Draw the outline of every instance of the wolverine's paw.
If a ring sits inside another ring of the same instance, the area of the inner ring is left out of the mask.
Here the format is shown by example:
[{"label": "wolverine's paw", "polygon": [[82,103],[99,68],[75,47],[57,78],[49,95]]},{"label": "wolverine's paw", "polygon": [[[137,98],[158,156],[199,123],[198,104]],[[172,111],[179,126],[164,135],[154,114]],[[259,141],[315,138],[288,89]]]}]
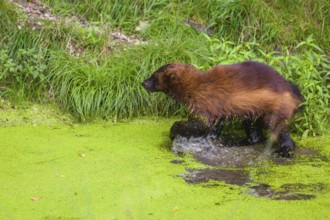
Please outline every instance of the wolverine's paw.
[{"label": "wolverine's paw", "polygon": [[292,151],[290,147],[281,146],[281,148],[275,151],[274,154],[275,156],[287,158],[293,158],[294,156],[293,149]]},{"label": "wolverine's paw", "polygon": [[262,134],[256,134],[247,139],[247,141],[250,145],[254,145],[260,143],[265,142],[265,140],[266,140]]}]

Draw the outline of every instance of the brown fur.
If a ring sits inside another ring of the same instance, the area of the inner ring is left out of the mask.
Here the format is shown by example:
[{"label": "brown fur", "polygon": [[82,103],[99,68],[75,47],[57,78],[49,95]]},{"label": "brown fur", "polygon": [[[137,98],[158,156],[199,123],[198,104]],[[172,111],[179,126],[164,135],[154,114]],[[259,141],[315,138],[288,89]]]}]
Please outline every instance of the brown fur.
[{"label": "brown fur", "polygon": [[229,117],[237,116],[242,117],[262,117],[275,138],[281,130],[285,128],[286,124],[292,117],[294,112],[302,101],[302,97],[294,92],[291,84],[274,70],[268,66],[264,64],[256,62],[244,62],[230,65],[219,65],[206,72],[203,72],[190,65],[178,63],[167,64],[156,71],[144,84],[153,81],[154,85],[144,85],[147,90],[154,91],[161,91],[178,100],[186,104],[192,114],[200,116],[207,119],[209,125],[213,126],[217,120]]}]

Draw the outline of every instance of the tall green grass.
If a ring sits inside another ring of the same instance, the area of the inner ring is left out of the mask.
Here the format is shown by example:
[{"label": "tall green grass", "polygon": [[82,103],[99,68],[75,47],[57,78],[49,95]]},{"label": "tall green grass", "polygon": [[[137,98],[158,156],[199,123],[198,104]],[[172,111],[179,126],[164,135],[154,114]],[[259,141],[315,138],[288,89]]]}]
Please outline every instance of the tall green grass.
[{"label": "tall green grass", "polygon": [[[267,63],[300,87],[305,98],[304,109],[295,120],[293,129],[302,134],[317,134],[322,132],[329,123],[330,75],[330,63],[327,57],[329,46],[328,1],[304,1],[296,0],[294,4],[288,1],[263,1],[259,0],[233,1],[197,0],[167,1],[163,0],[149,1],[121,1],[117,0],[101,1],[44,0],[60,14],[77,14],[93,22],[85,27],[73,22],[67,26],[63,20],[55,23],[43,22],[42,28],[33,30],[26,22],[18,29],[14,7],[4,1],[0,0],[0,12],[8,18],[0,21],[0,27],[7,27],[0,34],[0,96],[13,97],[17,96],[31,100],[54,101],[64,110],[70,112],[82,122],[100,118],[116,121],[121,119],[146,116],[185,116],[185,108],[164,95],[147,93],[141,86],[142,81],[161,65],[175,61],[192,64],[204,70],[221,63],[232,63],[247,60],[255,60]],[[143,45],[129,45],[121,44],[113,47],[113,40],[108,35],[111,28],[119,28],[130,34],[134,34],[146,41]],[[188,19],[212,29],[214,34],[209,36],[183,23]],[[147,21],[149,26],[138,32],[134,30],[140,21]],[[299,3],[308,13],[297,12]],[[73,46],[82,53],[71,52]]]}]

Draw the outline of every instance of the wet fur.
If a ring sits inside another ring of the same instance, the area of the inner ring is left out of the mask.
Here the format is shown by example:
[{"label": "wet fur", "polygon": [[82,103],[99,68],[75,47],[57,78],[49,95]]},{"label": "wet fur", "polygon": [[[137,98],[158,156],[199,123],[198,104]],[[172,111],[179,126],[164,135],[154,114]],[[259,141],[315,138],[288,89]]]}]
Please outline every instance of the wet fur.
[{"label": "wet fur", "polygon": [[287,124],[290,120],[303,99],[297,87],[291,83],[266,64],[248,61],[229,65],[219,65],[206,72],[202,72],[191,65],[178,63],[173,63],[165,65],[152,74],[152,76],[144,81],[143,86],[150,91],[158,91],[163,92],[177,100],[185,103],[193,115],[196,115],[205,119],[210,127],[214,127],[219,120],[235,116],[253,118],[261,118],[271,132],[273,139],[278,139],[278,136],[286,130]]}]

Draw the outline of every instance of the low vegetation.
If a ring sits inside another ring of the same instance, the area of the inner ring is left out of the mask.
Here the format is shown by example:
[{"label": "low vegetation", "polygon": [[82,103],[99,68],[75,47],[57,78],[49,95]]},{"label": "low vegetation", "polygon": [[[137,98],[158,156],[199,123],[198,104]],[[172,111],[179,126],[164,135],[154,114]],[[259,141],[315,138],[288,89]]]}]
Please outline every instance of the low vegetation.
[{"label": "low vegetation", "polygon": [[[1,31],[0,36],[0,96],[4,99],[9,99],[18,101],[27,100],[38,102],[53,102],[82,121],[88,121],[98,118],[102,118],[116,121],[121,119],[146,116],[176,116],[185,114],[185,109],[161,94],[148,94],[141,86],[142,81],[161,65],[173,61],[178,61],[192,64],[201,69],[207,69],[219,63],[231,63],[246,60],[255,60],[267,63],[300,87],[305,98],[304,109],[297,117],[294,129],[301,135],[313,135],[322,133],[329,125],[330,73],[329,49],[330,41],[330,2],[325,0],[313,1],[296,0],[291,2],[270,0],[228,1],[192,1],[188,0],[178,1],[159,0],[155,1],[95,1],[43,0],[44,4],[49,6],[56,15],[55,19],[31,19],[31,15],[24,13],[12,1],[0,0]],[[33,1],[28,1],[29,4],[38,4]]]}]

